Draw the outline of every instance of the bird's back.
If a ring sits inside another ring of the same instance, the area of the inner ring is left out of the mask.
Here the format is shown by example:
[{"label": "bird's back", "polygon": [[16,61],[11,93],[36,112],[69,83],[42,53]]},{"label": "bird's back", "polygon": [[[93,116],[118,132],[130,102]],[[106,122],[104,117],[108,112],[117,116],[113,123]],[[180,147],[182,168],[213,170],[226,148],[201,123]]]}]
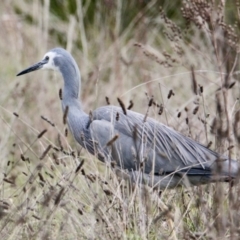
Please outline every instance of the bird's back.
[{"label": "bird's back", "polygon": [[213,171],[216,167],[216,161],[221,165],[221,175],[225,177],[235,177],[238,171],[238,163],[234,160],[229,161],[227,157],[222,156],[191,139],[183,135],[169,127],[153,119],[132,111],[128,110],[124,113],[122,108],[114,106],[105,106],[94,110],[92,118],[92,135],[99,145],[99,149],[108,161],[116,161],[121,168],[136,171],[141,167],[146,174],[153,173],[156,175],[163,175],[170,174],[177,171],[178,172],[185,173],[189,176],[203,176],[210,179]]}]

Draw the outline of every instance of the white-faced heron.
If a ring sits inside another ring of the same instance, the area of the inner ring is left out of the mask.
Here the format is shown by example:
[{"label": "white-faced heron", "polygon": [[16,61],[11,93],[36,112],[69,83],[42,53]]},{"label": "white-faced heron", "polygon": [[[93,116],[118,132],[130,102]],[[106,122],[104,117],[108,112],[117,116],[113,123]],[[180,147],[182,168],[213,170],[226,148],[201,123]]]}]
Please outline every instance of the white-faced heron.
[{"label": "white-faced heron", "polygon": [[239,167],[237,161],[218,154],[188,137],[181,134],[151,118],[130,110],[126,110],[122,107],[113,106],[109,105],[98,108],[89,115],[83,111],[79,97],[79,90],[81,86],[81,78],[79,69],[75,61],[69,52],[61,48],[54,48],[44,55],[43,60],[24,70],[17,74],[17,76],[22,75],[40,69],[50,69],[61,72],[64,82],[64,86],[62,94],[62,108],[65,113],[67,108],[67,121],[69,128],[77,142],[89,152],[94,155],[100,160],[108,164],[118,171],[126,173],[132,181],[137,181],[162,188],[170,188],[187,184],[196,185],[217,181],[229,181],[237,177]]}]

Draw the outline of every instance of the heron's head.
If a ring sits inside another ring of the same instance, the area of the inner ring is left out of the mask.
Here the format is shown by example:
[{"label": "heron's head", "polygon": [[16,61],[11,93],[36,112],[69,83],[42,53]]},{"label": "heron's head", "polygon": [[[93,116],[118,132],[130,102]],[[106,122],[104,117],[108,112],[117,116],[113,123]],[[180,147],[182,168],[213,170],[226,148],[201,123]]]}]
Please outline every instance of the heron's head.
[{"label": "heron's head", "polygon": [[61,73],[61,68],[65,65],[67,61],[69,62],[73,61],[72,56],[65,50],[61,48],[54,48],[45,54],[42,60],[35,64],[25,69],[17,74],[17,76],[18,76],[31,72],[41,69],[47,69],[51,70],[60,71]]}]

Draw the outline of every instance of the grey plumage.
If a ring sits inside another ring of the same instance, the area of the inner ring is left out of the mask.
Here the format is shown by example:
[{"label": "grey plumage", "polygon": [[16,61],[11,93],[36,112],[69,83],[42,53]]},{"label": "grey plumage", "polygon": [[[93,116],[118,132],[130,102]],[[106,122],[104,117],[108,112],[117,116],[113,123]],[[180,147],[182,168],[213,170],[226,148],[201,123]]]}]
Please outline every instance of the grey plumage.
[{"label": "grey plumage", "polygon": [[81,86],[81,80],[79,68],[70,53],[61,48],[55,48],[46,53],[42,61],[20,72],[17,76],[43,68],[57,70],[62,74],[64,82],[64,87],[62,97],[62,107],[64,112],[68,105],[67,121],[69,128],[77,142],[88,151],[102,161],[110,165],[114,162],[116,171],[124,174],[126,172],[130,179],[134,181],[138,181],[162,188],[173,187],[184,185],[197,185],[217,181],[228,181],[237,177],[239,166],[236,160],[229,160],[226,156],[222,156],[191,139],[158,122],[151,118],[144,120],[145,116],[127,109],[126,115],[121,107],[111,106],[107,106],[101,107],[92,112],[91,117],[82,110],[81,103],[79,99],[79,89]]}]

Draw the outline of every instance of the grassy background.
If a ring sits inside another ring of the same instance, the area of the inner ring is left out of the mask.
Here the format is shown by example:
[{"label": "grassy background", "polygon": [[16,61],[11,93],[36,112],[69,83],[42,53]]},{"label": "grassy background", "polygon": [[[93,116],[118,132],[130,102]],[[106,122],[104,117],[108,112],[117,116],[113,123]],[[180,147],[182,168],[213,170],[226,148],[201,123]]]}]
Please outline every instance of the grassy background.
[{"label": "grassy background", "polygon": [[[82,88],[81,99],[86,112],[106,104],[105,96],[109,98],[110,103],[117,105],[117,96],[128,106],[131,99],[134,103],[133,110],[146,114],[149,99],[153,96],[156,105],[150,108],[150,115],[160,121],[206,145],[212,149],[236,159],[239,159],[239,80],[239,2],[229,1],[223,6],[220,1],[123,1],[119,0],[87,1],[76,0],[60,1],[13,1],[2,0],[0,10],[0,29],[1,34],[0,49],[0,89],[0,118],[1,122],[0,143],[0,180],[1,184],[0,209],[0,239],[197,239],[238,239],[240,214],[239,205],[239,187],[237,183],[233,186],[226,183],[220,183],[186,189],[169,190],[158,192],[148,188],[129,188],[128,184],[117,179],[111,171],[84,150],[80,148],[70,135],[66,136],[62,116],[58,92],[62,85],[61,77],[56,73],[40,71],[17,78],[16,73],[42,59],[46,51],[57,46],[64,47],[72,53],[80,68],[82,76]],[[75,171],[83,159],[84,163],[79,171]],[[49,145],[53,146],[46,153]]]}]

